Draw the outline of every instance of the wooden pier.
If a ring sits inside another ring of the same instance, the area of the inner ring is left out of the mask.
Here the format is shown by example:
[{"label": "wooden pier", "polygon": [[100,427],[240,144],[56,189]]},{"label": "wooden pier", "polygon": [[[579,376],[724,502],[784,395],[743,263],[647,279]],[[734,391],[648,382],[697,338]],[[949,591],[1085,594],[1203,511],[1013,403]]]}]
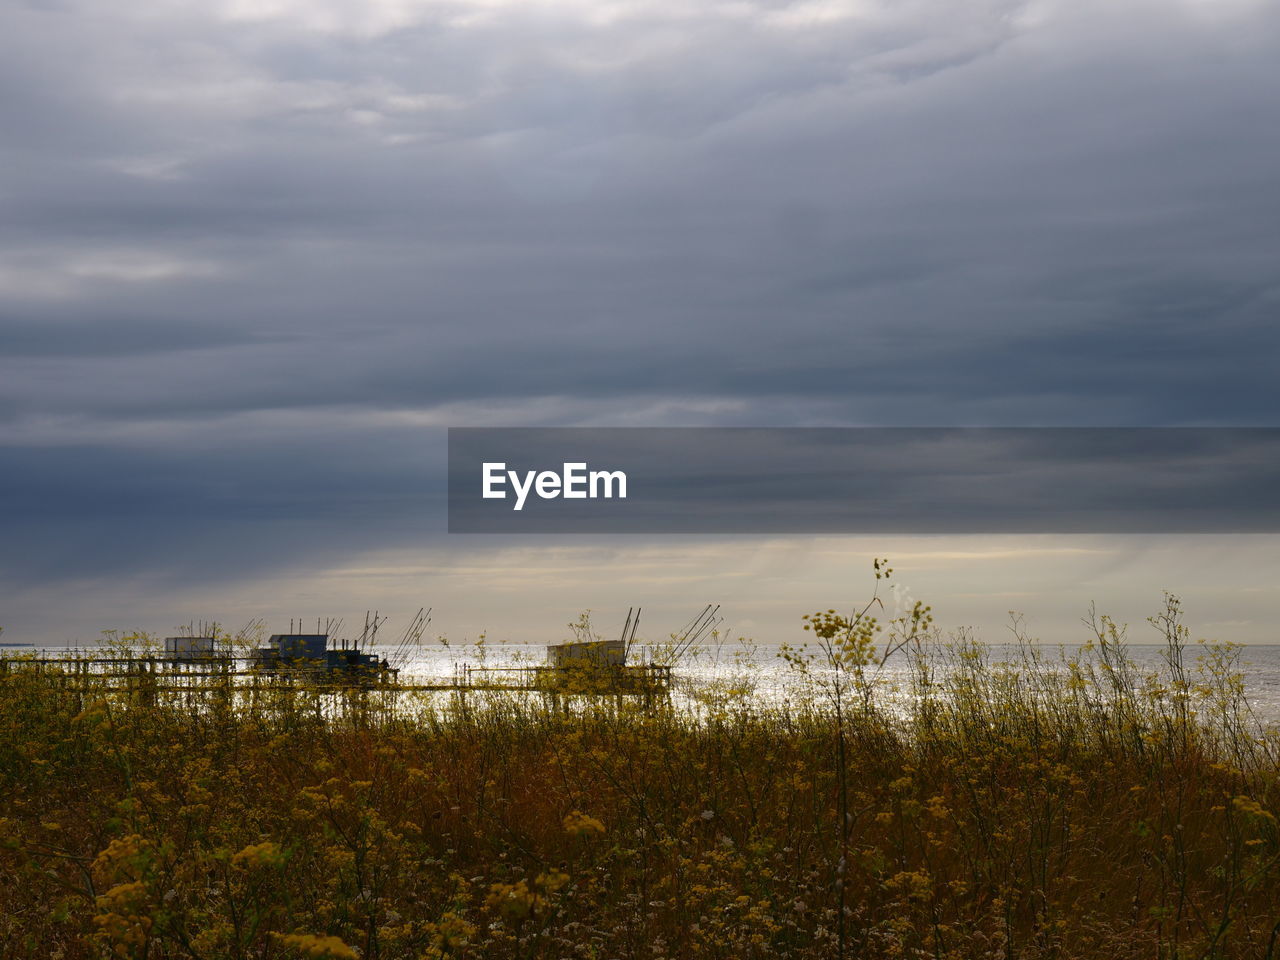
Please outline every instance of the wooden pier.
[{"label": "wooden pier", "polygon": [[76,652],[57,656],[0,656],[0,678],[22,671],[33,673],[64,689],[87,693],[129,693],[148,699],[163,694],[199,694],[219,691],[254,694],[277,690],[331,692],[350,690],[393,692],[458,693],[510,692],[559,695],[651,695],[667,693],[671,684],[671,667],[663,665],[589,665],[500,667],[460,665],[451,677],[400,677],[400,671],[387,665],[336,669],[309,662],[264,664],[253,655],[218,654],[196,658],[164,656],[100,656]]}]

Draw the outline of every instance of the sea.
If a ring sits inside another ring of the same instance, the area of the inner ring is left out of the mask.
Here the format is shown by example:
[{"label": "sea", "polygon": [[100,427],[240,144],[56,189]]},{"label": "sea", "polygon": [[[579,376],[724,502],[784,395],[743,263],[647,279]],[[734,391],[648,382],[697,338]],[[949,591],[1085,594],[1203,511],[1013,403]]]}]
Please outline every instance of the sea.
[{"label": "sea", "polygon": [[[755,703],[780,707],[823,692],[832,674],[817,655],[800,670],[772,645],[724,642],[687,650],[672,665],[673,687],[679,699],[693,707]],[[369,647],[399,671],[400,680],[423,683],[448,682],[469,675],[472,682],[483,681],[485,673],[545,664],[548,650],[542,645],[494,642],[458,644],[425,642],[410,646],[376,645]],[[1224,650],[1190,643],[1183,652],[1185,675],[1193,682],[1211,680],[1214,671],[1240,677],[1245,702],[1260,725],[1280,727],[1280,644],[1250,644]],[[1064,675],[1071,661],[1097,665],[1097,650],[1084,646],[1037,643],[1025,646],[1014,644],[977,644],[970,648],[979,652],[978,671],[994,678],[1018,667],[1030,652],[1039,661],[1041,674]],[[902,704],[912,686],[913,666],[908,656],[898,654],[863,669],[877,691],[888,702]],[[1169,676],[1169,651],[1165,645],[1126,643],[1123,652],[1138,677]],[[935,682],[944,686],[958,661],[959,647],[938,643],[926,649]],[[629,663],[670,662],[671,647],[638,643],[629,653]],[[8,645],[0,651],[0,657],[61,657],[73,651],[64,647],[39,648]],[[102,649],[77,648],[81,655],[102,654]]]},{"label": "sea", "polygon": [[[785,659],[777,646],[727,643],[689,650],[672,667],[676,689],[695,702],[740,702],[750,699],[779,706],[821,691],[830,673],[818,655],[801,671]],[[1211,647],[1191,643],[1183,649],[1182,662],[1187,680],[1212,682],[1214,670],[1239,677],[1247,705],[1261,724],[1280,726],[1280,644],[1241,645],[1215,654]],[[470,669],[505,669],[546,663],[546,646],[523,644],[444,645],[437,643],[400,651],[388,650],[387,658],[407,678],[448,678]],[[992,675],[1017,668],[1031,651],[1045,672],[1065,674],[1069,661],[1098,665],[1097,648],[1038,643],[1026,646],[1015,644],[977,644],[982,670]],[[886,698],[900,702],[912,685],[912,661],[901,653],[864,668],[865,675]],[[1167,645],[1126,643],[1123,651],[1137,678],[1168,676],[1171,670]],[[953,645],[939,644],[925,652],[934,668],[934,682],[946,684],[960,649]],[[670,648],[639,644],[628,656],[631,663],[663,662]]]}]

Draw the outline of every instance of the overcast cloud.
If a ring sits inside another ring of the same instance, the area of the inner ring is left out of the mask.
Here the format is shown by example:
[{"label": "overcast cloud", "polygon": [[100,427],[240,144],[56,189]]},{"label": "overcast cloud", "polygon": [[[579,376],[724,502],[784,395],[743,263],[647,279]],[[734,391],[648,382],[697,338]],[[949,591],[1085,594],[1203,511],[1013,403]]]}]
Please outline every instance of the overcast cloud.
[{"label": "overcast cloud", "polygon": [[104,4],[46,0],[0,7],[0,575],[0,625],[35,631],[60,583],[92,586],[64,614],[78,626],[105,594],[230,598],[255,578],[340,569],[368,551],[492,549],[443,537],[445,425],[1277,425],[1280,123],[1280,7],[1251,0],[993,2],[818,0],[812,2],[260,0]]}]

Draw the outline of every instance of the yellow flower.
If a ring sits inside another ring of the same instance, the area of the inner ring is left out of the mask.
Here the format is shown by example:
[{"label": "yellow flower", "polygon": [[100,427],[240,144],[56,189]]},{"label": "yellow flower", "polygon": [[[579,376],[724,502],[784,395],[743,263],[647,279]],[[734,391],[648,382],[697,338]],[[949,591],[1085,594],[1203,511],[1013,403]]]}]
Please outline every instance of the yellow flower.
[{"label": "yellow flower", "polygon": [[445,913],[438,923],[428,924],[427,928],[432,937],[432,951],[428,955],[443,956],[454,950],[467,944],[477,931],[476,926],[455,912],[450,911]]},{"label": "yellow flower", "polygon": [[138,877],[144,872],[152,853],[152,844],[137,834],[113,839],[105,849],[99,853],[92,866],[95,875],[108,880],[115,880]]},{"label": "yellow flower", "polygon": [[502,914],[510,919],[520,919],[543,904],[542,896],[529,889],[527,882],[522,880],[514,884],[499,883],[491,885],[490,890],[485,902],[488,907],[499,910]]},{"label": "yellow flower", "polygon": [[928,899],[932,892],[933,884],[932,878],[926,870],[922,869],[915,871],[904,871],[896,874],[884,882],[887,889],[903,892],[911,899],[921,901]]},{"label": "yellow flower", "polygon": [[602,822],[575,809],[563,818],[563,823],[566,833],[576,836],[596,836],[604,834],[605,828]]},{"label": "yellow flower", "polygon": [[546,873],[540,874],[536,879],[536,884],[548,893],[553,893],[557,891],[567,884],[570,879],[567,873],[554,869]]},{"label": "yellow flower", "polygon": [[112,946],[113,952],[120,956],[126,956],[145,944],[152,925],[151,917],[142,915],[147,895],[147,888],[142,882],[120,883],[96,898],[96,905],[101,912],[92,919],[98,930],[98,936]]},{"label": "yellow flower", "polygon": [[294,948],[310,957],[319,958],[333,958],[333,960],[358,960],[358,953],[336,936],[309,934],[290,934],[278,937],[279,941],[286,946]]},{"label": "yellow flower", "polygon": [[1254,816],[1274,822],[1276,820],[1275,816],[1264,808],[1257,800],[1244,796],[1235,796],[1232,801],[1233,807],[1242,813],[1248,814]]},{"label": "yellow flower", "polygon": [[286,855],[276,843],[269,841],[247,846],[232,856],[231,861],[233,865],[242,866],[246,868],[255,867],[278,867],[283,865],[286,859]]}]

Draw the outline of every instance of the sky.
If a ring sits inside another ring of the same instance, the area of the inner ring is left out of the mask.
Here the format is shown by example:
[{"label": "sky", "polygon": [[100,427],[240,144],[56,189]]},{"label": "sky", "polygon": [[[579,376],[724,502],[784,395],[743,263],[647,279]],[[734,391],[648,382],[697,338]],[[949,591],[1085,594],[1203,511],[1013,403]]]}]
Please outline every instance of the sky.
[{"label": "sky", "polygon": [[890,555],[910,595],[931,602],[944,625],[976,624],[992,640],[1014,606],[1047,638],[1083,639],[1078,619],[1094,601],[1143,627],[1165,588],[1184,595],[1196,631],[1251,643],[1270,640],[1279,541],[1271,535],[868,537],[494,537],[445,534],[445,428],[452,426],[1278,426],[1280,170],[1280,7],[1257,1],[733,0],[220,0],[101,3],[43,0],[0,8],[0,640],[83,644],[104,628],[169,632],[186,621],[347,617],[375,607],[402,622],[426,604],[442,634],[548,642],[588,606],[606,627],[641,603],[648,633],[665,635],[710,601],[723,603],[728,626],[767,643],[795,639],[801,612],[851,604],[871,588],[871,557]]}]

